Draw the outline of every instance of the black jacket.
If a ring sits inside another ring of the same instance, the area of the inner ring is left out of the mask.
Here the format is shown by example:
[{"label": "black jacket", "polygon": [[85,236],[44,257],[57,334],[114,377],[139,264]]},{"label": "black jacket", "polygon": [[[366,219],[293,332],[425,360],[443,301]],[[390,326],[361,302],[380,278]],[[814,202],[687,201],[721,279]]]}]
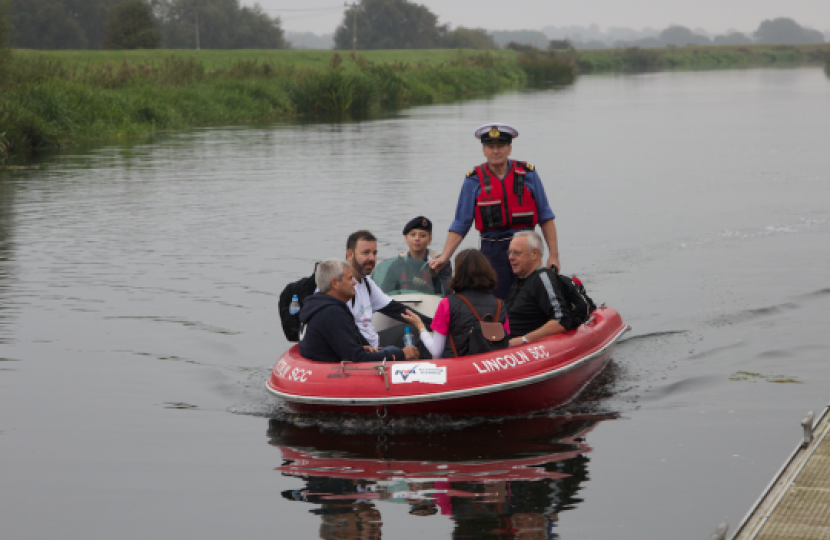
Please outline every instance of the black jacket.
[{"label": "black jacket", "polygon": [[[470,332],[477,320],[467,305],[461,299],[457,298],[457,294],[462,294],[473,306],[482,318],[489,314],[494,316],[498,308],[498,299],[489,291],[465,290],[447,297],[450,310],[449,332],[453,339],[459,356],[465,356],[469,354]],[[448,336],[442,356],[444,358],[451,358],[456,357]],[[503,324],[507,316],[507,309],[503,303],[498,322]]]},{"label": "black jacket", "polygon": [[372,353],[364,350],[358,337],[359,331],[355,325],[354,317],[345,302],[323,293],[317,293],[306,298],[305,303],[299,314],[300,324],[300,336],[299,347],[301,355],[307,359],[325,362],[338,362],[345,360],[356,362],[378,362],[385,359],[394,360],[405,360],[403,352],[398,348]]},{"label": "black jacket", "polygon": [[541,267],[524,278],[517,278],[512,285],[505,302],[508,312],[511,337],[520,337],[541,327],[551,320],[557,320],[565,330],[570,330],[578,327],[580,323],[573,315],[572,311],[567,303],[558,278],[552,270]]}]

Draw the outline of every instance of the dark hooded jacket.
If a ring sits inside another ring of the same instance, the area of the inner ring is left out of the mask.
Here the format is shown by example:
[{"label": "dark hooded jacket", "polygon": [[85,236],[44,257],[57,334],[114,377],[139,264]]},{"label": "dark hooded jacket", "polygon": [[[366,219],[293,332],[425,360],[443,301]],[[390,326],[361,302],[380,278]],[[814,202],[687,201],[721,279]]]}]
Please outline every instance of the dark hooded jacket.
[{"label": "dark hooded jacket", "polygon": [[405,360],[403,351],[393,347],[374,353],[366,351],[361,344],[353,315],[345,302],[323,293],[317,293],[307,298],[299,314],[300,326],[300,336],[299,347],[301,355],[307,359],[325,362],[338,362],[345,360],[356,362],[379,362],[385,360]]}]

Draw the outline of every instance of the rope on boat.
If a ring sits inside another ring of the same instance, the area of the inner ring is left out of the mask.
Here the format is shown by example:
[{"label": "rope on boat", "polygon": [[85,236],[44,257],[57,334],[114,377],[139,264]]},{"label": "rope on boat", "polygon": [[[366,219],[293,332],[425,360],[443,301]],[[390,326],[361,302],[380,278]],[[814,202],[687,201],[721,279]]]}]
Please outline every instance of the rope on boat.
[{"label": "rope on boat", "polygon": [[[595,315],[591,315],[583,324],[584,326],[588,326],[592,323],[595,322],[596,318]],[[606,304],[602,303],[597,309],[597,310],[606,308]]]},{"label": "rope on boat", "polygon": [[374,366],[365,368],[348,366],[345,364],[352,364],[352,361],[342,360],[341,363],[341,367],[344,371],[349,370],[355,371],[360,370],[364,370],[368,371],[372,370],[377,371],[379,375],[383,376],[385,382],[386,390],[390,390],[389,389],[388,369],[386,363],[387,359],[384,359],[381,365]]}]

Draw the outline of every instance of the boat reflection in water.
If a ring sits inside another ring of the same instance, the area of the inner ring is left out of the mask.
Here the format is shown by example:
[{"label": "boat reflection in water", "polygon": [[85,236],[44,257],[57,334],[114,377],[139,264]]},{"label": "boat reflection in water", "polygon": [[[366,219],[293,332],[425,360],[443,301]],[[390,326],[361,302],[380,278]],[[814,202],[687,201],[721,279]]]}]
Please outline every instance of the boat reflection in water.
[{"label": "boat reflection in water", "polygon": [[585,436],[602,421],[616,418],[612,415],[585,415],[565,418],[529,418],[482,424],[462,430],[424,433],[366,434],[343,434],[324,431],[317,427],[300,427],[283,421],[271,420],[268,433],[271,444],[279,448],[285,462],[275,470],[302,480],[306,485],[282,492],[285,499],[317,505],[310,512],[321,516],[320,539],[365,539],[381,537],[383,503],[409,504],[409,513],[418,516],[446,516],[455,521],[452,539],[495,539],[550,540],[559,538],[556,529],[560,512],[573,508],[582,500],[576,497],[587,477],[590,447],[585,441]]}]

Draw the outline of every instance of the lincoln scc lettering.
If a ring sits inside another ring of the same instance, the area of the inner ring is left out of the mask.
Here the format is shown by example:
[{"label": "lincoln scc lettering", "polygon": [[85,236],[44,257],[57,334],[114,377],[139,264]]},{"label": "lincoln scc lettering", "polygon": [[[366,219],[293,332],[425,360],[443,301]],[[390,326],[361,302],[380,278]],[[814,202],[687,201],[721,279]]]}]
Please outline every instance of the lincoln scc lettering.
[{"label": "lincoln scc lettering", "polygon": [[527,353],[531,355],[533,360],[547,359],[550,355],[543,345],[529,347],[526,351],[518,351],[493,359],[489,359],[473,362],[474,367],[482,374],[500,370],[506,370],[531,361],[530,357]]}]

